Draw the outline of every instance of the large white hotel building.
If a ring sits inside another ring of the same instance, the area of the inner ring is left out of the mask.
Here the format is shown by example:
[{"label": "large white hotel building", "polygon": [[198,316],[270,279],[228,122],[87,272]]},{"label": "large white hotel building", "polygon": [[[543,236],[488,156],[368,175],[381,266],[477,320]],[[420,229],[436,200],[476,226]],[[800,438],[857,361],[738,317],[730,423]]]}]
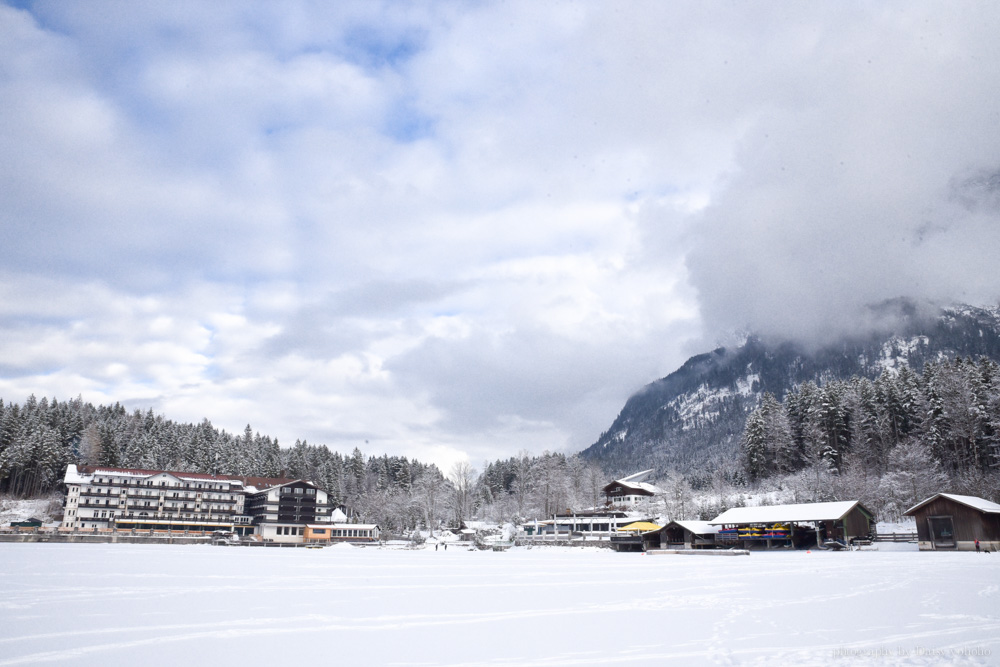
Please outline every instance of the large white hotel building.
[{"label": "large white hotel building", "polygon": [[244,477],[150,470],[69,465],[64,480],[66,492],[63,526],[76,529],[159,530],[184,531],[230,531],[242,535],[259,534],[261,540],[276,542],[303,542],[309,526],[329,526],[347,520],[342,512],[332,506],[326,491],[309,482],[301,480]]}]

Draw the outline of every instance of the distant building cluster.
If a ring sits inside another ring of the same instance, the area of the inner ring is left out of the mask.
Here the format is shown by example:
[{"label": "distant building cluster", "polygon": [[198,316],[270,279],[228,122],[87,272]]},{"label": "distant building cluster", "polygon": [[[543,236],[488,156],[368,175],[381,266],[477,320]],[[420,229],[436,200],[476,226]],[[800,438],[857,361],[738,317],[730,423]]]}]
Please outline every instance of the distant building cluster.
[{"label": "distant building cluster", "polygon": [[[64,480],[66,496],[62,531],[222,534],[242,540],[281,545],[379,542],[382,534],[378,525],[351,522],[342,507],[334,507],[326,491],[306,480],[218,475],[151,470],[69,465]],[[601,540],[620,551],[672,552],[693,549],[851,548],[898,537],[877,535],[875,515],[858,500],[731,508],[709,521],[674,520],[662,525],[641,513],[652,508],[647,502],[662,492],[647,481],[652,469],[612,481],[604,487],[605,507],[559,513],[521,525],[519,540]],[[918,542],[920,550],[1000,550],[1000,504],[976,497],[939,492],[903,513],[916,519],[916,532],[901,536],[904,541]],[[496,528],[467,520],[457,533],[459,541],[469,541]],[[11,528],[38,530],[42,521],[19,522]]]},{"label": "distant building cluster", "polygon": [[[524,525],[524,531],[531,536],[598,538],[608,536],[613,547],[620,551],[642,551],[731,548],[754,549],[819,547],[837,549],[869,544],[879,539],[874,513],[857,500],[732,508],[709,521],[674,520],[663,526],[637,515],[636,509],[661,491],[645,481],[653,471],[647,470],[611,482],[604,487],[605,509],[578,512],[568,511],[554,515],[548,520]],[[944,493],[938,493],[906,511],[905,515],[914,517],[917,531],[912,537],[921,550],[1000,550],[1000,504],[976,497]]]},{"label": "distant building cluster", "polygon": [[343,509],[333,506],[326,491],[306,480],[231,476],[151,470],[69,465],[64,480],[66,495],[63,526],[73,529],[202,532],[225,532],[266,542],[280,543],[376,541],[380,538],[378,525],[350,523]]}]

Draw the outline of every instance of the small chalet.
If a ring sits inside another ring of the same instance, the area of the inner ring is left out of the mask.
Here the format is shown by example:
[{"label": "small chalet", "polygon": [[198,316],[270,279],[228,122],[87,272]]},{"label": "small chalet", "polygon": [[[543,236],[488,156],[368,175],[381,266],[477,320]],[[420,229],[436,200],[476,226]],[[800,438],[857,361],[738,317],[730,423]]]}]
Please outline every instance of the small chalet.
[{"label": "small chalet", "polygon": [[872,535],[875,522],[873,513],[857,501],[811,503],[733,508],[721,514],[709,523],[720,528],[715,537],[717,543],[723,546],[738,546],[743,549],[782,546],[807,547],[814,545],[836,548],[849,546],[852,539],[866,538]]},{"label": "small chalet", "polygon": [[920,550],[975,550],[975,541],[979,540],[981,549],[992,551],[1000,550],[1000,504],[977,497],[943,493],[938,493],[906,511],[903,515],[915,517]]},{"label": "small chalet", "polygon": [[644,535],[644,545],[646,550],[657,549],[690,549],[713,548],[717,547],[716,536],[721,528],[706,521],[699,521],[687,520],[679,521],[675,520],[656,531]]},{"label": "small chalet", "polygon": [[606,499],[606,505],[613,507],[628,507],[633,506],[644,500],[648,500],[662,491],[658,487],[645,481],[654,471],[650,469],[611,482],[602,489]]}]

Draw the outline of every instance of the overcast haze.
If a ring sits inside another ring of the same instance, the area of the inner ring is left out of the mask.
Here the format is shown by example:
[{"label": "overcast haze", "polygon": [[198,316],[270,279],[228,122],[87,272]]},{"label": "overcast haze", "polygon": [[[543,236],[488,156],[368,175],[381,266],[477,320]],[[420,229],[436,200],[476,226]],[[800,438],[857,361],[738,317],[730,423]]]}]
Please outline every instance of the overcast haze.
[{"label": "overcast haze", "polygon": [[633,391],[746,327],[808,339],[856,329],[864,305],[897,296],[987,304],[1000,299],[1000,6],[995,3],[739,3],[14,2],[0,5],[0,398],[21,403],[29,394],[153,409],[176,421],[210,421],[232,432],[250,425],[290,446],[297,437],[339,450],[410,455],[443,466],[545,450],[578,451],[597,439]]}]

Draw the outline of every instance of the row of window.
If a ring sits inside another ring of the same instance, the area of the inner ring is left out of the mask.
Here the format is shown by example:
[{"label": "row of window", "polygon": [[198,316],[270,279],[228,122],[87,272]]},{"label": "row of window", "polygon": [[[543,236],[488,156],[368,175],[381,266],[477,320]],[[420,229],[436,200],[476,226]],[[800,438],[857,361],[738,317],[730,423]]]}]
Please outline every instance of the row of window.
[{"label": "row of window", "polygon": [[[168,486],[189,489],[203,489],[228,490],[231,484],[213,483],[197,483],[169,482],[165,480],[161,480],[158,485],[162,487]],[[107,478],[97,477],[93,483],[100,484],[112,484],[130,486],[154,486],[153,480],[142,480],[126,478],[125,479],[115,478]]]},{"label": "row of window", "polygon": [[[83,495],[99,495],[116,496],[120,495],[118,490],[104,489],[97,488],[95,489],[85,488],[82,492]],[[148,497],[161,496],[168,492],[162,490],[158,491],[142,490],[136,493],[126,493],[129,497],[142,496]],[[231,494],[209,493],[201,494],[204,498],[216,500],[231,500],[235,497]],[[175,498],[196,499],[199,494],[189,493],[184,493],[173,491],[171,497]]]},{"label": "row of window", "polygon": [[[558,524],[557,526],[558,530],[563,531],[588,532],[610,532],[612,528],[611,524],[605,523],[592,523],[588,524]],[[614,529],[617,530],[619,524],[614,524]]]},{"label": "row of window", "polygon": [[[219,515],[209,514],[201,516],[190,513],[153,513],[153,516],[158,516],[164,518],[177,519],[181,518],[186,519],[198,519],[216,521],[228,521],[230,517],[226,515]],[[136,518],[136,514],[132,512],[127,513],[123,512],[119,513],[115,511],[100,511],[99,513],[95,510],[92,517],[81,517],[81,519],[91,518],[92,519],[102,519],[119,517],[122,518]],[[152,516],[146,512],[140,512],[137,516],[141,519]],[[241,523],[246,523],[246,521],[238,521]],[[68,511],[67,515],[71,515]]]}]

